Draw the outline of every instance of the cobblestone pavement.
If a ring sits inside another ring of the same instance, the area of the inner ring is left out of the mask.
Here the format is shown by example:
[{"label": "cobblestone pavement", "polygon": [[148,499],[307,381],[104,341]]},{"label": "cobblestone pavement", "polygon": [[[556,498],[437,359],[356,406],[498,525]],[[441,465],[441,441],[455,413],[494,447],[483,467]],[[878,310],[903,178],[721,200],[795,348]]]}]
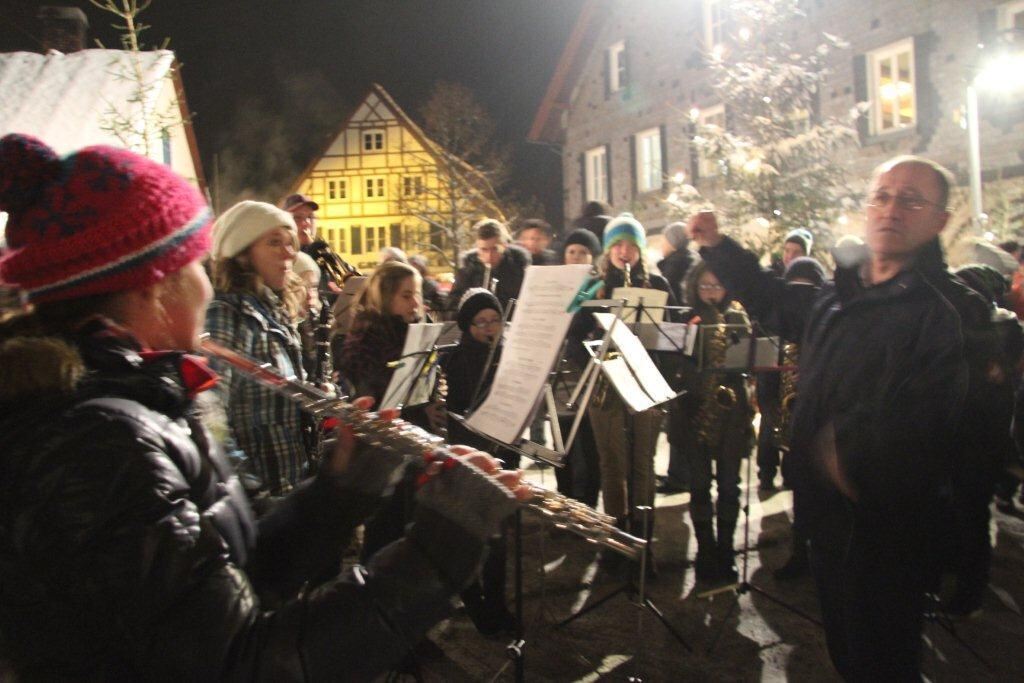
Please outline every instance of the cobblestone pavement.
[{"label": "cobblestone pavement", "polygon": [[[689,494],[658,495],[654,547],[658,576],[646,586],[648,596],[687,645],[680,644],[649,610],[641,610],[623,593],[565,627],[556,623],[622,585],[597,563],[597,549],[581,538],[552,529],[533,516],[523,515],[524,668],[526,681],[624,681],[637,674],[647,681],[836,681],[820,627],[787,609],[788,605],[816,617],[819,611],[810,578],[788,583],[774,581],[770,569],[782,565],[789,553],[791,495],[788,491],[760,494],[755,487],[750,496],[748,579],[756,589],[739,596],[732,589],[702,598],[709,586],[697,585],[686,558],[694,556],[695,542],[686,515]],[[928,624],[925,634],[925,674],[934,681],[1024,680],[1024,621],[1019,603],[1024,599],[1024,517],[995,512],[992,527],[996,546],[991,585],[982,614],[951,626],[962,644],[936,622]],[[425,681],[514,680],[514,668],[505,650],[511,638],[486,638],[478,634],[462,610],[431,632],[431,639],[443,649],[445,656],[421,662]],[[554,488],[553,473],[530,468],[528,478]],[[737,531],[737,548],[743,548],[744,526],[742,516]],[[994,667],[989,670],[970,653],[969,646]],[[659,449],[659,472],[665,470],[665,449]],[[509,592],[511,596],[514,553],[510,552]]]}]

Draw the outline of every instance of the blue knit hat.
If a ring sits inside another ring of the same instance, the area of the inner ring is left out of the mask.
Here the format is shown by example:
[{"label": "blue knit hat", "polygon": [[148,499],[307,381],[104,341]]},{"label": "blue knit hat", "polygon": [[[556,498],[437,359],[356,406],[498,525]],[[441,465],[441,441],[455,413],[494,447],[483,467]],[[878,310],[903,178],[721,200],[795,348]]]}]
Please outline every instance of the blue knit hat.
[{"label": "blue knit hat", "polygon": [[603,247],[606,252],[616,243],[623,240],[631,241],[643,252],[646,247],[646,235],[644,227],[634,217],[631,213],[624,212],[610,221],[605,227],[603,238]]}]

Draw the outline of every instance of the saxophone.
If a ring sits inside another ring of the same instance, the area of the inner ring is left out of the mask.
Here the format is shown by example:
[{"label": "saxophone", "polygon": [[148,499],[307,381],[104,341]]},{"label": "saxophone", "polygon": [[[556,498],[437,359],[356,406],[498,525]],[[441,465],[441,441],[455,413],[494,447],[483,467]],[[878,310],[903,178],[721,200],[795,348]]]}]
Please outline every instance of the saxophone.
[{"label": "saxophone", "polygon": [[[772,433],[772,443],[781,450],[789,451],[789,439],[790,427],[793,409],[796,398],[796,370],[783,370],[780,374],[780,401],[775,423]],[[782,366],[797,366],[799,354],[798,344],[789,342],[784,344],[782,351]]]},{"label": "saxophone", "polygon": [[736,390],[721,383],[719,373],[714,370],[723,366],[729,344],[728,329],[723,321],[701,326],[704,335],[703,362],[702,371],[704,375],[700,403],[696,417],[698,442],[708,447],[716,447],[720,440],[722,427],[726,416],[737,404]]}]

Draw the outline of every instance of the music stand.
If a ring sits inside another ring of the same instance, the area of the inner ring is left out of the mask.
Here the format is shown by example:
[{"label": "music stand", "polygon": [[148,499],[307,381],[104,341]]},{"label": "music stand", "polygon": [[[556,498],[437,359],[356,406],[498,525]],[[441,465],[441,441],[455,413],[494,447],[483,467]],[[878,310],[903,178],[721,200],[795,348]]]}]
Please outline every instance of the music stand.
[{"label": "music stand", "polygon": [[[597,609],[619,595],[624,595],[640,609],[637,627],[636,659],[638,668],[643,646],[643,612],[650,611],[675,640],[689,652],[693,651],[692,647],[665,616],[658,606],[646,595],[646,581],[647,567],[650,560],[652,507],[647,505],[631,506],[629,514],[631,529],[635,524],[637,515],[642,519],[642,532],[647,544],[640,556],[637,581],[631,575],[626,581],[603,596],[557,623],[555,628],[561,628]],[[591,370],[595,376],[603,370],[616,391],[623,392],[616,383],[619,379],[608,374],[605,368],[607,348],[613,337],[622,334],[615,328],[623,322],[622,317],[627,307],[623,302],[611,302],[618,305],[614,316],[606,327],[606,333],[599,350],[595,352],[596,343],[589,343],[585,345],[592,356]],[[679,394],[665,396],[658,394],[659,401],[652,397],[648,409],[673,399]],[[607,307],[608,301],[587,302],[584,306]],[[628,455],[633,458],[632,444],[627,443]],[[638,672],[631,680],[642,680]],[[629,487],[631,494],[634,489],[632,482]],[[628,469],[632,477],[633,466]],[[627,331],[634,341],[636,337]],[[588,392],[587,403],[590,396]]]},{"label": "music stand", "polygon": [[[740,552],[742,569],[738,581],[697,593],[699,598],[709,598],[727,592],[733,592],[734,599],[706,650],[709,655],[717,644],[731,616],[738,606],[740,597],[751,592],[758,594],[777,605],[822,628],[823,622],[795,606],[787,603],[781,599],[749,581],[750,523],[750,506],[752,466],[752,455],[747,453],[746,458],[746,488],[742,510],[744,517],[744,543]],[[750,342],[747,349],[746,371],[781,371],[792,369],[782,365],[782,347],[777,337],[767,337],[768,343],[775,345],[777,362],[774,366],[758,364],[759,347],[758,342],[759,338],[753,334],[758,329],[752,324],[749,336]],[[704,357],[702,352],[699,357]]]}]

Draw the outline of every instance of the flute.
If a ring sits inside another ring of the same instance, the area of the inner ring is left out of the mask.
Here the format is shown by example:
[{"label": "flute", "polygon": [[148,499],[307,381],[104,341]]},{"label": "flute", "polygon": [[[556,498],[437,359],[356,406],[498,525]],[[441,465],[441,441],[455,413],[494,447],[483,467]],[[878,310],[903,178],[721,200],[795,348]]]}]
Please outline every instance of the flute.
[{"label": "flute", "polygon": [[[328,417],[336,417],[350,426],[358,439],[374,447],[389,449],[403,456],[406,466],[422,465],[424,453],[446,452],[450,447],[441,438],[409,423],[382,420],[376,413],[360,409],[344,398],[333,397],[316,387],[280,374],[269,364],[257,361],[220,344],[205,334],[201,338],[201,348],[207,355],[224,362],[254,381],[287,398],[319,420]],[[521,505],[549,520],[556,526],[632,559],[638,559],[646,546],[646,541],[631,535],[616,527],[614,518],[598,512],[587,505],[546,488],[524,481],[533,496]]]}]

